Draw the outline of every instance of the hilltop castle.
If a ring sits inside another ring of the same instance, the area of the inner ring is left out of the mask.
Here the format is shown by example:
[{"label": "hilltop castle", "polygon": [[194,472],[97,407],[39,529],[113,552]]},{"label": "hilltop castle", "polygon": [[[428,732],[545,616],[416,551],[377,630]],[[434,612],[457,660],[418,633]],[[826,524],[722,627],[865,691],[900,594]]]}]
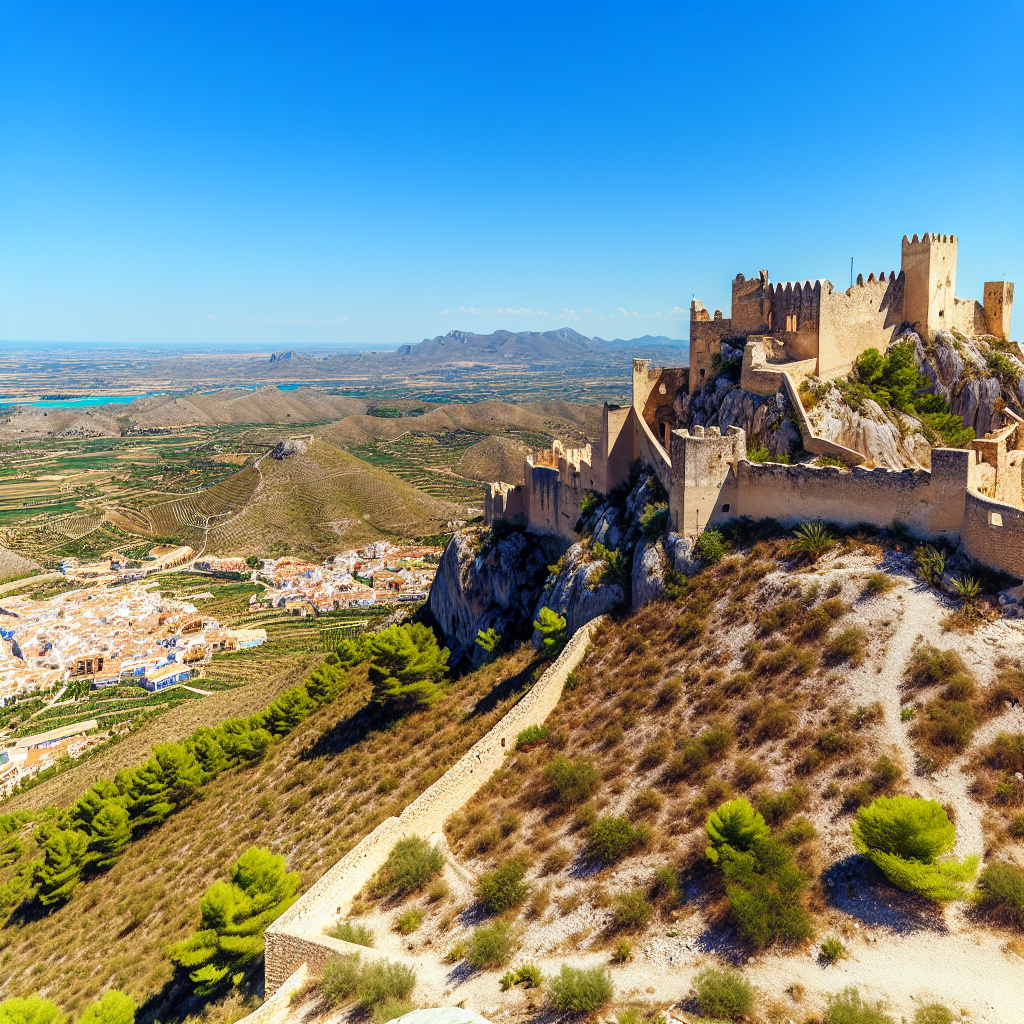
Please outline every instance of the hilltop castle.
[{"label": "hilltop castle", "polygon": [[[689,368],[652,368],[649,360],[634,359],[631,406],[604,405],[601,436],[583,449],[567,449],[557,440],[549,451],[526,457],[523,485],[488,484],[484,520],[508,519],[574,540],[584,493],[605,494],[627,479],[636,459],[652,467],[668,494],[671,530],[691,537],[733,516],[771,517],[787,523],[819,519],[850,525],[869,523],[884,527],[898,519],[920,536],[961,541],[971,558],[1024,578],[1024,421],[1004,409],[1004,425],[966,449],[933,449],[931,470],[888,471],[860,469],[864,455],[814,434],[798,394],[798,384],[808,376],[830,379],[846,375],[867,348],[883,350],[909,325],[929,341],[942,330],[1009,341],[1013,283],[986,282],[983,303],[955,296],[957,240],[953,235],[903,237],[901,270],[862,279],[842,293],[827,280],[771,285],[766,271],[750,279],[738,274],[732,283],[732,316],[710,315],[698,299],[691,304]],[[796,413],[805,450],[845,461],[852,473],[829,467],[748,462],[745,432],[734,427],[725,436],[716,428],[679,429],[676,398],[696,391],[715,374],[724,342],[744,347],[740,386],[761,396],[784,391]]]}]

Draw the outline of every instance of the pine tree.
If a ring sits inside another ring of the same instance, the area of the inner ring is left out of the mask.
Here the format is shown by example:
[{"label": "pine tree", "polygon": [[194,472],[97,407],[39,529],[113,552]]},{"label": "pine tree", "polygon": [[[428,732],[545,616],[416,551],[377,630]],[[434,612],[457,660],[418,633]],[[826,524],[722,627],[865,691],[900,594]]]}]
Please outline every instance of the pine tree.
[{"label": "pine tree", "polygon": [[502,639],[501,635],[493,628],[478,630],[475,642],[483,651],[489,655],[493,655],[500,644]]},{"label": "pine tree", "polygon": [[114,865],[130,841],[131,833],[128,810],[119,803],[111,800],[106,802],[92,820],[88,841],[87,864],[98,871],[106,870]]},{"label": "pine tree", "polygon": [[372,639],[369,675],[373,688],[373,701],[395,710],[405,710],[431,705],[443,696],[443,680],[447,673],[449,652],[447,648],[439,649],[435,636],[429,628],[418,622],[404,625],[387,627]]},{"label": "pine tree", "polygon": [[282,737],[289,733],[316,709],[316,704],[309,696],[305,686],[297,686],[280,695],[267,709],[263,716],[263,726],[273,737]]},{"label": "pine tree", "polygon": [[63,1024],[66,1018],[57,1005],[50,1000],[37,996],[31,996],[26,998],[13,997],[0,1003],[0,1024]]},{"label": "pine tree", "polygon": [[69,900],[81,877],[87,854],[88,840],[84,833],[71,829],[57,829],[50,834],[43,845],[43,857],[35,863],[34,880],[39,901],[46,907],[57,906]]},{"label": "pine tree", "polygon": [[159,824],[188,800],[203,781],[202,771],[194,756],[179,744],[171,743],[155,746],[153,757],[138,769],[128,794],[128,808],[135,833]]},{"label": "pine tree", "polygon": [[119,991],[111,989],[107,991],[100,999],[87,1006],[79,1018],[77,1024],[134,1024],[135,1015],[137,1007],[133,1000]]},{"label": "pine tree", "polygon": [[319,705],[331,702],[341,695],[347,688],[348,682],[346,673],[337,655],[329,653],[324,663],[313,671],[306,682],[306,690],[311,699]]},{"label": "pine tree", "polygon": [[261,759],[266,749],[273,739],[269,732],[261,727],[253,728],[247,719],[231,719],[224,722],[217,731],[217,738],[231,764],[253,763]]},{"label": "pine tree", "polygon": [[539,618],[533,624],[535,629],[540,635],[542,639],[542,650],[549,657],[555,657],[560,653],[566,642],[566,619],[545,605],[540,611]]},{"label": "pine tree", "polygon": [[76,828],[88,834],[92,833],[93,829],[92,824],[95,817],[110,800],[119,800],[121,796],[117,786],[112,780],[102,779],[91,786],[72,808],[68,820],[69,827]]},{"label": "pine tree", "polygon": [[218,738],[218,731],[205,727],[197,730],[185,745],[195,758],[206,778],[212,778],[232,765]]},{"label": "pine tree", "polygon": [[214,882],[202,897],[200,930],[170,948],[171,959],[189,973],[197,995],[205,996],[241,982],[247,970],[257,963],[263,952],[265,928],[295,900],[300,878],[298,873],[286,873],[284,859],[258,847],[252,847],[243,854],[232,870],[231,882]]}]

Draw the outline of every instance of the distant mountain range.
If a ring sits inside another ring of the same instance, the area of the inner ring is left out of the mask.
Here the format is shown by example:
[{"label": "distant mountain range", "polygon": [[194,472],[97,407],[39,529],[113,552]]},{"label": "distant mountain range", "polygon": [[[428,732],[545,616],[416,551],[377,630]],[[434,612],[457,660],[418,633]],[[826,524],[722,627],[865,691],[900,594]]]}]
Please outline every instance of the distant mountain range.
[{"label": "distant mountain range", "polygon": [[661,336],[647,336],[629,340],[617,339],[610,341],[596,337],[589,338],[567,327],[547,332],[513,332],[501,330],[485,335],[456,330],[415,345],[401,345],[396,352],[401,356],[438,363],[464,362],[499,363],[505,362],[514,363],[530,362],[561,363],[581,360],[588,363],[631,350],[673,349],[688,348],[688,342]]}]

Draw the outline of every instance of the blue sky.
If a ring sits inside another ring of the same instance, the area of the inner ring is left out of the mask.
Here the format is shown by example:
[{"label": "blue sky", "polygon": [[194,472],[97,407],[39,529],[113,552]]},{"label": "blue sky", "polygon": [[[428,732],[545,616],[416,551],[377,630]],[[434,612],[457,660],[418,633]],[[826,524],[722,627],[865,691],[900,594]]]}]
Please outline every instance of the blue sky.
[{"label": "blue sky", "polygon": [[951,232],[960,236],[959,295],[980,298],[984,279],[1024,280],[1024,3],[611,4],[23,3],[0,4],[0,339],[134,344],[391,347],[451,330],[542,330],[568,325],[590,336],[685,335],[691,296],[728,312],[730,278],[767,267],[774,281],[823,277],[848,285],[850,255],[863,272],[898,269],[902,233]]}]

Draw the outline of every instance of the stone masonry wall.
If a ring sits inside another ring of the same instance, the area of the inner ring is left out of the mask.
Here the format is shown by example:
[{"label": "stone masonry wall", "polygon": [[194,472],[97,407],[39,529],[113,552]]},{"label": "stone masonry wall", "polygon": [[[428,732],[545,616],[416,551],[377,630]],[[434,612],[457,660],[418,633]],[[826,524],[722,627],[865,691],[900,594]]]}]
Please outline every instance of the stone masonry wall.
[{"label": "stone masonry wall", "polygon": [[396,841],[414,834],[427,836],[440,832],[448,816],[463,806],[504,762],[505,756],[513,750],[518,734],[530,725],[541,725],[558,703],[567,676],[582,661],[599,618],[578,629],[560,655],[525,696],[443,776],[406,807],[400,816],[382,822],[324,875],[302,897],[266,930],[265,988],[269,996],[305,962],[313,974],[335,953],[356,951],[369,956],[373,952],[323,935],[323,930],[342,915],[348,903],[380,867]]},{"label": "stone masonry wall", "polygon": [[989,566],[1003,571],[1024,580],[1024,510],[982,496],[970,489],[966,496],[961,538],[965,549],[972,558]]}]

